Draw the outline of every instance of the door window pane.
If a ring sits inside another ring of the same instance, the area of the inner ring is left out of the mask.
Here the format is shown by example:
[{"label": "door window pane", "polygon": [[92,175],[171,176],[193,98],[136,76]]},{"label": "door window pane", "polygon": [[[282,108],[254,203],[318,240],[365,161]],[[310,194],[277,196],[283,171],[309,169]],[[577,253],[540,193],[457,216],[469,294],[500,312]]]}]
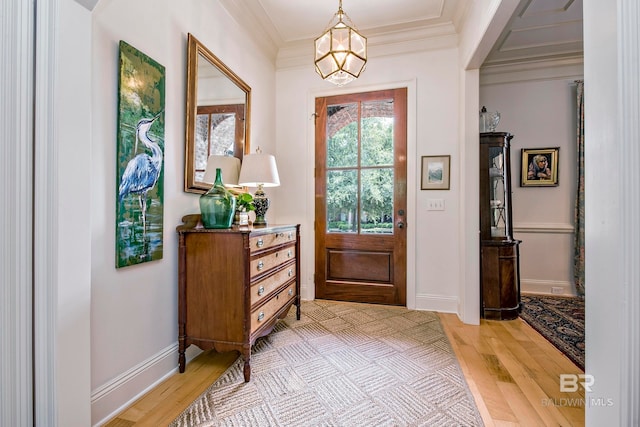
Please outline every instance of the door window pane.
[{"label": "door window pane", "polygon": [[371,168],[371,169],[361,169],[361,221],[360,228],[362,234],[393,234],[393,213],[394,209],[393,202],[394,181],[392,168]]},{"label": "door window pane", "polygon": [[367,102],[362,104],[361,137],[361,145],[362,155],[361,166],[392,166],[394,162],[393,155],[394,150],[393,135],[393,102],[386,100],[381,101]]},{"label": "door window pane", "polygon": [[195,180],[199,182],[203,180],[208,157],[211,155],[228,155],[235,156],[236,120],[236,113],[206,113],[204,114],[198,114],[196,118],[196,130],[195,135],[196,139],[195,150]]},{"label": "door window pane", "polygon": [[339,232],[353,233],[357,232],[358,217],[357,208],[358,193],[357,176],[357,170],[352,169],[350,170],[331,170],[327,172],[326,194],[327,218],[327,232],[341,233]]},{"label": "door window pane", "polygon": [[358,104],[337,105],[327,107],[327,167],[353,167],[357,166],[358,160]]},{"label": "door window pane", "polygon": [[236,132],[235,128],[236,118],[234,113],[223,113],[219,114],[211,114],[211,147],[208,155],[234,155],[235,136]]}]

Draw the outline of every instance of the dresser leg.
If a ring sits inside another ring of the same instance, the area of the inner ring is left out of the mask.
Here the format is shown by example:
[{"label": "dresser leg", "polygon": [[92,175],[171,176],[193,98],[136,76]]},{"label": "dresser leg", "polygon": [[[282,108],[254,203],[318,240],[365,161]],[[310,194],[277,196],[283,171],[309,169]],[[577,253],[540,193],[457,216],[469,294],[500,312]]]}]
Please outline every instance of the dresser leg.
[{"label": "dresser leg", "polygon": [[298,295],[296,298],[297,302],[296,303],[296,316],[297,320],[300,320],[301,316],[301,303],[300,298]]},{"label": "dresser leg", "polygon": [[179,339],[179,373],[184,373],[186,364],[185,354],[185,350],[184,339]]},{"label": "dresser leg", "polygon": [[243,374],[244,372],[244,378],[245,382],[250,382],[250,376],[251,372],[250,363],[250,351],[249,354],[245,354],[244,357],[244,369]]}]

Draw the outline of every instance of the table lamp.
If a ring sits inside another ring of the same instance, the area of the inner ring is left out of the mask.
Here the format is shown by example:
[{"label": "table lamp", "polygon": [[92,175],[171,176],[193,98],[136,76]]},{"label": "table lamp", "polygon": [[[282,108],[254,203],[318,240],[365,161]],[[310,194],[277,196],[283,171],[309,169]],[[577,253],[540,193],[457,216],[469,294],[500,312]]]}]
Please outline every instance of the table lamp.
[{"label": "table lamp", "polygon": [[220,167],[222,174],[222,181],[225,186],[238,186],[238,182],[241,165],[240,159],[232,156],[214,155],[210,155],[208,158],[203,179],[203,182],[212,183],[215,181],[216,173],[216,169]]},{"label": "table lamp", "polygon": [[245,155],[242,162],[238,184],[242,186],[253,187],[257,187],[254,197],[255,215],[254,226],[267,226],[265,216],[270,204],[270,201],[263,191],[263,187],[275,187],[280,185],[278,173],[274,155],[264,154],[258,146],[256,153]]}]

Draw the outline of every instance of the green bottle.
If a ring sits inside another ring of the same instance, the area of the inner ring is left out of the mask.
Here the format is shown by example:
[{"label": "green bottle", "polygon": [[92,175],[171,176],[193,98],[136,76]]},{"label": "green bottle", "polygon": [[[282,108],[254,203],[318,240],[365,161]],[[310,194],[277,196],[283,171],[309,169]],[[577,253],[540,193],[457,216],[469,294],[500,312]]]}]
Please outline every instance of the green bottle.
[{"label": "green bottle", "polygon": [[236,202],[235,198],[224,186],[222,179],[222,172],[220,168],[216,168],[216,177],[214,183],[209,191],[200,196],[199,200],[201,213],[201,218],[203,226],[208,229],[213,229],[230,228],[232,224],[235,212],[235,206]]}]

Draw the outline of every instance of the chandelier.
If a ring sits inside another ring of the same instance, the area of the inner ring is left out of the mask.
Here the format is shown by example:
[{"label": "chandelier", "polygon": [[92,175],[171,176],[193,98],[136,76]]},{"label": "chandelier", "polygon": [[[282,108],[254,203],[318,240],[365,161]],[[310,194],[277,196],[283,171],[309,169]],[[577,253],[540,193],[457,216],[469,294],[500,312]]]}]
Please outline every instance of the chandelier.
[{"label": "chandelier", "polygon": [[[367,61],[367,41],[365,37],[358,33],[354,24],[342,8],[342,0],[340,0],[338,10],[331,19],[325,32],[315,40],[315,57],[314,61],[316,72],[324,79],[339,86],[349,83],[358,77],[364,69]],[[351,26],[344,22],[343,18],[347,19]],[[337,24],[331,25],[337,18]]]}]

